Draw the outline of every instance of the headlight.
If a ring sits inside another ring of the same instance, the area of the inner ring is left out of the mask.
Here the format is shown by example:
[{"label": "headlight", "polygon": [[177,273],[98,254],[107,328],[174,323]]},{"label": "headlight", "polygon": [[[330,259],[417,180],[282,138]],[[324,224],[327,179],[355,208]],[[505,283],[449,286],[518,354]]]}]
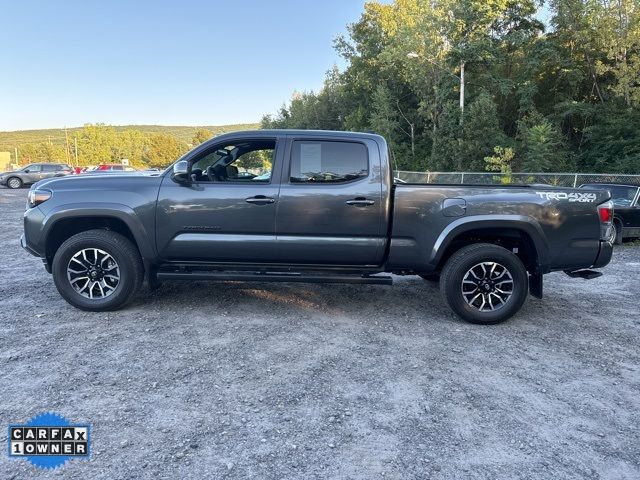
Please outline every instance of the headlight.
[{"label": "headlight", "polygon": [[53,192],[46,190],[34,189],[29,191],[28,196],[28,204],[31,209],[51,198]]}]

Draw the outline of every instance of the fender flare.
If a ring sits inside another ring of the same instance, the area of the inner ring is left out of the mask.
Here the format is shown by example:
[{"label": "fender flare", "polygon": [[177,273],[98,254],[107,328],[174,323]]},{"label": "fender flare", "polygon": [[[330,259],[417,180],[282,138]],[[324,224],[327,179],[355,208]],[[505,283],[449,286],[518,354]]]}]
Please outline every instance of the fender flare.
[{"label": "fender flare", "polygon": [[470,231],[495,228],[503,228],[522,231],[530,238],[536,251],[538,269],[543,273],[548,272],[548,252],[549,248],[543,231],[539,223],[533,218],[523,215],[501,215],[478,215],[460,218],[448,225],[441,233],[437,239],[430,254],[429,263],[435,269],[441,260],[446,250],[454,239],[459,235]]},{"label": "fender flare", "polygon": [[127,205],[114,203],[87,202],[79,206],[76,204],[68,204],[56,206],[50,211],[45,216],[42,223],[41,234],[41,248],[44,253],[47,239],[54,226],[60,221],[80,217],[93,217],[112,218],[122,221],[128,228],[132,234],[142,257],[147,259],[155,257],[155,249],[154,236],[150,237],[139,218],[133,209]]}]

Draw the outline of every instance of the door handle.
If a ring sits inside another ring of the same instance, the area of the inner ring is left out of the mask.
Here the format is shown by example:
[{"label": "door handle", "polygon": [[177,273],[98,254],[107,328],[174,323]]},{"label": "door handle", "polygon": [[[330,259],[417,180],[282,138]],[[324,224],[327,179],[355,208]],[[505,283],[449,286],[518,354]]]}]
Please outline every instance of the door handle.
[{"label": "door handle", "polygon": [[348,205],[357,206],[367,206],[374,205],[375,201],[364,198],[359,197],[355,199],[346,201],[347,206]]},{"label": "door handle", "polygon": [[254,204],[261,205],[271,204],[275,202],[275,198],[267,197],[263,195],[258,195],[254,197],[247,198],[244,200],[248,203]]}]

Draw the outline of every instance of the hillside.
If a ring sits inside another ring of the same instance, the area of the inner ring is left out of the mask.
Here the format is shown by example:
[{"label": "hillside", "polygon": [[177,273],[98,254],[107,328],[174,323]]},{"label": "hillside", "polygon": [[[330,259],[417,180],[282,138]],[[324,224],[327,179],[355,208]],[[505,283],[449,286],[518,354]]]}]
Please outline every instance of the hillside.
[{"label": "hillside", "polygon": [[[199,128],[205,128],[213,132],[215,135],[236,130],[251,130],[260,128],[258,123],[252,123],[250,124],[235,124],[211,126],[201,126],[197,127],[187,126],[136,125],[112,126],[118,131],[133,129],[146,133],[160,133],[170,135],[178,139],[187,143],[191,143],[195,131]],[[0,132],[0,151],[12,151],[16,147],[20,148],[23,145],[50,141],[54,144],[65,145],[65,130],[63,129],[49,129],[33,130],[11,131]],[[72,140],[74,132],[81,130],[82,127],[66,128],[70,140]]]}]

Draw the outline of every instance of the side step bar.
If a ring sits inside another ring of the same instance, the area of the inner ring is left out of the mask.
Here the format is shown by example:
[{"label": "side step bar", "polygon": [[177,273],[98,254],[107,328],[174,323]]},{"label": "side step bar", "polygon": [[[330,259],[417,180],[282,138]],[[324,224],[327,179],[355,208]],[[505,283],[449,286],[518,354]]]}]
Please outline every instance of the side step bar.
[{"label": "side step bar", "polygon": [[586,269],[579,270],[571,271],[566,270],[564,273],[573,278],[581,278],[589,280],[592,279],[597,278],[603,275],[602,272]]},{"label": "side step bar", "polygon": [[302,274],[287,272],[283,273],[273,272],[240,272],[208,271],[199,270],[195,271],[188,271],[172,272],[160,271],[156,273],[157,280],[196,280],[219,281],[287,282],[314,283],[337,283],[360,284],[367,284],[392,285],[392,277],[388,276],[362,275],[348,275]]}]

